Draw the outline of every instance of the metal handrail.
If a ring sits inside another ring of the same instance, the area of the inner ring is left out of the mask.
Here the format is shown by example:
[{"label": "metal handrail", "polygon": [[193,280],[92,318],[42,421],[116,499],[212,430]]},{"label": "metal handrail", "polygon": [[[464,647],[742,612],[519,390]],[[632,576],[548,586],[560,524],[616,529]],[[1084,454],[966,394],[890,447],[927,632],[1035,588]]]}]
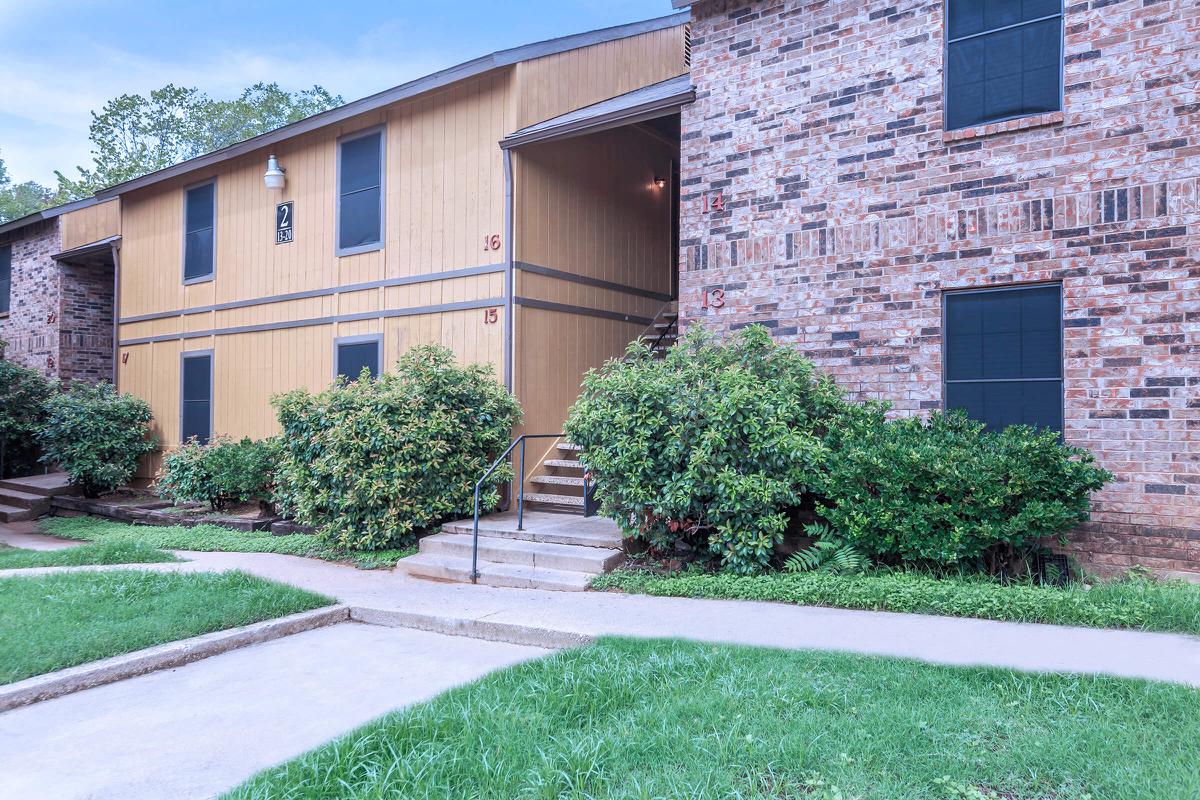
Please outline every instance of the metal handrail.
[{"label": "metal handrail", "polygon": [[525,474],[525,443],[527,439],[561,438],[565,435],[561,432],[552,434],[523,434],[511,442],[502,455],[496,459],[475,485],[474,494],[474,507],[472,553],[471,582],[476,583],[479,576],[477,568],[478,556],[478,544],[480,509],[480,493],[483,484],[498,467],[508,459],[514,448],[520,445],[520,473],[514,476],[519,482],[518,497],[518,518],[517,531],[523,531],[523,517]]},{"label": "metal handrail", "polygon": [[651,346],[652,352],[657,350],[659,345],[667,335],[671,332],[672,328],[677,328],[679,316],[677,314],[675,318],[670,320],[666,327]]}]

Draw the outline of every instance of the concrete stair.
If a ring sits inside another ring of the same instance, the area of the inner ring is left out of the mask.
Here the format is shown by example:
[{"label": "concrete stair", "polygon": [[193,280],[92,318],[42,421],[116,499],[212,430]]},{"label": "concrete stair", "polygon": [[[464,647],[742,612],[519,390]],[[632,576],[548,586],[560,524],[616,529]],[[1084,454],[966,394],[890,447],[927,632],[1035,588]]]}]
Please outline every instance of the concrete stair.
[{"label": "concrete stair", "polygon": [[[480,519],[478,561],[478,583],[492,586],[570,591],[586,591],[592,577],[610,570],[624,561],[620,532],[610,520],[532,510],[525,513],[524,530],[516,530],[516,512],[491,515]],[[473,520],[468,519],[447,523],[440,533],[421,539],[418,554],[399,561],[397,569],[415,577],[454,582],[471,582],[471,572]]]},{"label": "concrete stair", "polygon": [[78,494],[77,488],[70,485],[65,473],[49,473],[49,474],[4,480],[0,481],[0,523],[16,522],[35,519],[49,512],[52,498],[56,496]]}]

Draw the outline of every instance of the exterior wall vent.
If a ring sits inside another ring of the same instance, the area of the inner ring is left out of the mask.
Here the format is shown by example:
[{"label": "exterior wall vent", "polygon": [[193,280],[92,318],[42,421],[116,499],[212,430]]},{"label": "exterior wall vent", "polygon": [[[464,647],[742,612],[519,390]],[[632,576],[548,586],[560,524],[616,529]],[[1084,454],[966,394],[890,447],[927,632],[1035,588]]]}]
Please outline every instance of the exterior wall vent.
[{"label": "exterior wall vent", "polygon": [[683,27],[684,49],[684,62],[690,71],[692,64],[692,36],[690,23],[686,23]]}]

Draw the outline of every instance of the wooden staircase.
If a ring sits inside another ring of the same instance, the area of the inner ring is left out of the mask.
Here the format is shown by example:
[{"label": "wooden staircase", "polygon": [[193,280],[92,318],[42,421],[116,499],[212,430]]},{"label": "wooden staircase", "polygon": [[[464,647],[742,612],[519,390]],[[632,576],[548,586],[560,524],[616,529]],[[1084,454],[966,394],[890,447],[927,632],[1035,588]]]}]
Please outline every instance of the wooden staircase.
[{"label": "wooden staircase", "polygon": [[[578,457],[581,448],[568,442],[557,443],[556,457],[545,459],[529,480],[537,490],[525,493],[525,501],[531,508],[582,513],[584,504],[584,468]],[[678,340],[678,301],[670,301],[662,307],[651,324],[637,339],[650,346],[655,358],[664,358],[668,349]]]}]

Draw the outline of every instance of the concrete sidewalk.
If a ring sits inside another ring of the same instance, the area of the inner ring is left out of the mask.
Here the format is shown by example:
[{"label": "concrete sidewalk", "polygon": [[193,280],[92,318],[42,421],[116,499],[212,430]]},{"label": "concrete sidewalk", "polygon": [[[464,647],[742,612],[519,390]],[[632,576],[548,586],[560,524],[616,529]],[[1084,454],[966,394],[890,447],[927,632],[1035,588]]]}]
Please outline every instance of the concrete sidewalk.
[{"label": "concrete sidewalk", "polygon": [[172,800],[209,797],[231,788],[261,770],[294,757],[391,710],[419,702],[499,668],[547,654],[547,650],[378,626],[344,623],[219,655],[188,665],[106,685],[0,714],[0,797],[45,800]]},{"label": "concrete sidewalk", "polygon": [[[1200,638],[1185,635],[1105,630],[894,613],[803,607],[774,603],[669,598],[590,592],[574,593],[488,587],[426,581],[390,571],[366,571],[322,561],[283,555],[179,552],[189,562],[146,566],[158,570],[241,570],[329,595],[350,606],[426,617],[443,623],[432,628],[470,632],[472,623],[515,626],[585,638],[603,635],[686,638],[707,641],[801,649],[821,649],[913,658],[943,664],[998,666],[1033,671],[1078,672],[1153,679],[1200,686]],[[528,643],[538,640],[527,636],[519,640]],[[561,636],[545,642],[559,644]]]}]

